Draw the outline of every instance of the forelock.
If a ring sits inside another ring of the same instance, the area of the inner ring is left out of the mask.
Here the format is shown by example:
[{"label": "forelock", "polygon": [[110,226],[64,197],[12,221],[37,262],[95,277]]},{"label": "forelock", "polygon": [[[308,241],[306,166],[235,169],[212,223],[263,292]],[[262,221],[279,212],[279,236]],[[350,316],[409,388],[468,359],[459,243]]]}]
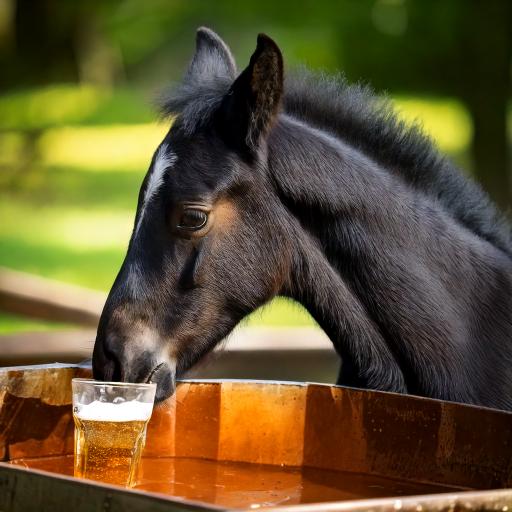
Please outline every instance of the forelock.
[{"label": "forelock", "polygon": [[203,80],[199,83],[195,82],[184,82],[176,86],[172,87],[161,95],[157,101],[157,107],[162,119],[178,117],[181,130],[187,135],[192,135],[200,129],[211,125],[214,114],[220,106],[223,99],[229,90],[232,82],[230,79],[226,78],[215,77],[215,79]]}]

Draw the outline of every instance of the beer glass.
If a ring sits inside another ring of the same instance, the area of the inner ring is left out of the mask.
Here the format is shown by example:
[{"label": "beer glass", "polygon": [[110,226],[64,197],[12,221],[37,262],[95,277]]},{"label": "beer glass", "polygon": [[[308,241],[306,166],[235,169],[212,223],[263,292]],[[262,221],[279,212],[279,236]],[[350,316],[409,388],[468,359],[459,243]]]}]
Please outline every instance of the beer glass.
[{"label": "beer glass", "polygon": [[157,384],[143,384],[112,382],[102,382],[89,379],[73,378],[72,383],[73,414],[75,429],[74,476],[131,487],[136,484],[137,473],[145,441],[147,424],[151,416]]}]

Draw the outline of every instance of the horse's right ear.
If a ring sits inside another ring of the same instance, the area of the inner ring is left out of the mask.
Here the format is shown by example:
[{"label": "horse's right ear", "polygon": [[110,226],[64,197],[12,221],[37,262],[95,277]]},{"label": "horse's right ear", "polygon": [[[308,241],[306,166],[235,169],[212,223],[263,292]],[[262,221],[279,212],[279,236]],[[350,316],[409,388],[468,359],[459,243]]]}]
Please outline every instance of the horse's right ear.
[{"label": "horse's right ear", "polygon": [[226,142],[236,148],[254,155],[258,148],[262,139],[268,132],[278,114],[283,88],[283,60],[281,52],[275,42],[263,33],[258,36],[256,49],[251,57],[249,65],[237,78],[224,98],[219,111],[219,127]]},{"label": "horse's right ear", "polygon": [[207,81],[217,78],[226,78],[234,80],[236,73],[236,68],[234,59],[229,48],[217,34],[208,28],[204,27],[200,27],[197,31],[196,36],[196,51],[185,76],[185,82],[199,83],[206,80]]}]

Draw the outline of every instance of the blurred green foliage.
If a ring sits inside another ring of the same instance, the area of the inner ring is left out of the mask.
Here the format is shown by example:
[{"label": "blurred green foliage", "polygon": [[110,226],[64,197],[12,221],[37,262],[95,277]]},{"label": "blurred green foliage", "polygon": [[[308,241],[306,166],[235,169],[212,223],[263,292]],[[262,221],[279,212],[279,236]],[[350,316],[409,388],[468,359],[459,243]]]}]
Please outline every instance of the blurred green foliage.
[{"label": "blurred green foliage", "polygon": [[[248,61],[258,32],[267,32],[280,44],[288,67],[300,64],[333,72],[341,69],[353,80],[363,79],[392,94],[404,118],[420,121],[442,149],[465,168],[475,171],[503,205],[509,198],[507,153],[497,142],[511,145],[501,121],[510,95],[510,1],[493,0],[480,4],[480,10],[462,0],[424,2],[420,0],[362,0],[285,2],[261,1],[133,0],[74,0],[4,0],[0,5],[0,66],[9,72],[0,73],[0,264],[102,290],[109,288],[122,261],[133,222],[138,190],[152,153],[169,127],[156,123],[150,103],[160,89],[179,79],[192,53],[195,27],[206,24],[217,30],[232,47],[240,68]],[[299,307],[281,301],[248,320],[256,325],[308,325],[313,321]],[[60,327],[0,314],[1,331]],[[495,115],[486,122],[474,101]],[[478,70],[485,70],[486,83]],[[482,137],[482,123],[488,128]],[[509,75],[502,76],[504,64]]]},{"label": "blurred green foliage", "polygon": [[8,92],[0,97],[0,130],[4,131],[13,130],[25,131],[34,129],[41,130],[64,125],[100,125],[137,123],[154,121],[154,114],[148,102],[135,89],[123,88],[116,89],[114,95],[110,90],[91,85],[57,84],[34,89],[17,90]]}]

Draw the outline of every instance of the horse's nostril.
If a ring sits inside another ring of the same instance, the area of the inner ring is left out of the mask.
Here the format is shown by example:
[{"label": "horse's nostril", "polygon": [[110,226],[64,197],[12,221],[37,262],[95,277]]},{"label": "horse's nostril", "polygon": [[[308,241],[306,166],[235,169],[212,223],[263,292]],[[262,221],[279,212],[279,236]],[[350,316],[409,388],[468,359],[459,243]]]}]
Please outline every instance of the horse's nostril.
[{"label": "horse's nostril", "polygon": [[114,381],[118,382],[124,380],[122,379],[121,370],[121,366],[119,361],[113,354],[113,360],[112,358],[111,363],[113,367],[112,375],[108,380]]},{"label": "horse's nostril", "polygon": [[121,368],[120,361],[116,354],[109,349],[104,339],[97,339],[95,344],[93,356],[93,375],[96,380],[109,381],[121,381]]},{"label": "horse's nostril", "polygon": [[105,354],[107,358],[107,363],[108,377],[106,374],[104,380],[109,381],[122,381],[121,374],[121,366],[120,361],[117,355],[112,351],[105,347]]}]

